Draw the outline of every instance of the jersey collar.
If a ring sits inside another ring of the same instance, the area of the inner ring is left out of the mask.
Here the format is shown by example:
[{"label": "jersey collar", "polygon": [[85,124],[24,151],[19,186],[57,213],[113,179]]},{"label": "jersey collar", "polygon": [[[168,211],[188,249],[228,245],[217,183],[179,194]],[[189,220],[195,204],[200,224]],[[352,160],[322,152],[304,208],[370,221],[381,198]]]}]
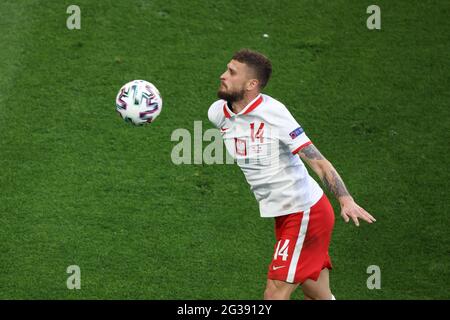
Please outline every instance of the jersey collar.
[{"label": "jersey collar", "polygon": [[[254,99],[242,110],[240,111],[238,115],[242,115],[250,113],[252,111],[263,102],[263,98],[261,94],[257,94],[259,95]],[[223,111],[226,118],[230,118],[231,116],[236,115],[236,114],[231,111],[228,106],[226,102],[225,103],[223,107]]]}]

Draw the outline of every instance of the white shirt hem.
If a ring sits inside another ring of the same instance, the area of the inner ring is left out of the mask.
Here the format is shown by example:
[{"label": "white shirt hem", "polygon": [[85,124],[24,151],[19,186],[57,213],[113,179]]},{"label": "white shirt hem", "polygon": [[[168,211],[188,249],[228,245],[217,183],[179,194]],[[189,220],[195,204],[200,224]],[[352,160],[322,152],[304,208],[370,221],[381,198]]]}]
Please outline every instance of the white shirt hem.
[{"label": "white shirt hem", "polygon": [[305,211],[309,209],[317,203],[322,197],[324,193],[322,189],[321,188],[321,192],[316,195],[316,199],[313,200],[311,205],[296,207],[298,208],[291,208],[287,210],[278,211],[275,213],[264,212],[260,212],[260,216],[263,218],[272,218],[291,214]]}]

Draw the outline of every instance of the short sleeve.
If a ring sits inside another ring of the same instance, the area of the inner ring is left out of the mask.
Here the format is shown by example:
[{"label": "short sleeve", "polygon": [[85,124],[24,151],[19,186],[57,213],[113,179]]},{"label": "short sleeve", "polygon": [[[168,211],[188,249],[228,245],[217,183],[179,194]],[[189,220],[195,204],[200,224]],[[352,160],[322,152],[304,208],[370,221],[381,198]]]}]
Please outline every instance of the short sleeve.
[{"label": "short sleeve", "polygon": [[208,118],[211,123],[216,127],[217,127],[218,129],[223,121],[224,116],[223,111],[223,103],[220,99],[219,101],[217,101],[211,105],[208,111]]},{"label": "short sleeve", "polygon": [[281,106],[279,111],[277,125],[278,133],[280,141],[288,147],[292,154],[296,154],[303,148],[313,143],[309,139],[301,126],[295,119],[286,107]]}]

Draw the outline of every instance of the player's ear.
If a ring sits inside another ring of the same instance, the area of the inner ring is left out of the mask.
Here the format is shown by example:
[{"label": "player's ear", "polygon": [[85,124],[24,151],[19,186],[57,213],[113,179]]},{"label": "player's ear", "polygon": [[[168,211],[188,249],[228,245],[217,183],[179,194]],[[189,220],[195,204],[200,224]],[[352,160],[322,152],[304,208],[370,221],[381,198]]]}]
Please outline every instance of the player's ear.
[{"label": "player's ear", "polygon": [[247,90],[251,91],[252,90],[258,87],[259,85],[259,80],[257,79],[250,79],[247,84]]}]

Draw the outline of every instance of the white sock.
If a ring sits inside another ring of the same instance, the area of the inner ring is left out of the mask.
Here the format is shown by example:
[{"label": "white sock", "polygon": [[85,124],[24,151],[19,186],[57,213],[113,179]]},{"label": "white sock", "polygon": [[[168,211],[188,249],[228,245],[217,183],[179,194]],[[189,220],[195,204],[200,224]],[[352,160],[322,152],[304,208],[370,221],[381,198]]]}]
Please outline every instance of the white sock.
[{"label": "white sock", "polygon": [[335,296],[332,294],[331,296],[331,300],[336,300]]}]

